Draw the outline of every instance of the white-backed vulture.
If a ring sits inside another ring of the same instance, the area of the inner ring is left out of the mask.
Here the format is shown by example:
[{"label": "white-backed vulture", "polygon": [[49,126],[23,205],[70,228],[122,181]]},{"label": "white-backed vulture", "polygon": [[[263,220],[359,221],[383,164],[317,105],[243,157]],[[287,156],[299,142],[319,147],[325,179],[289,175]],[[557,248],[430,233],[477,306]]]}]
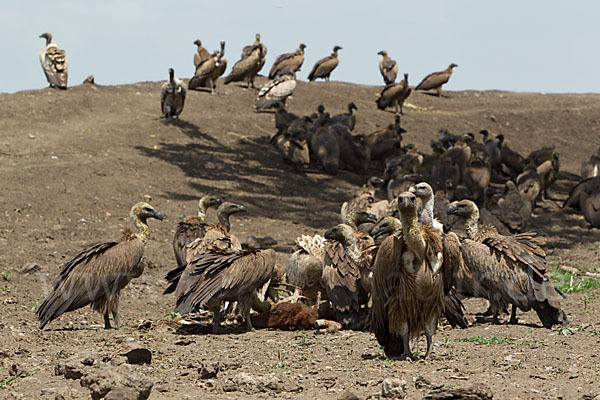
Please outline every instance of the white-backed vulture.
[{"label": "white-backed vulture", "polygon": [[395,104],[395,112],[402,114],[403,103],[410,94],[412,90],[408,85],[408,74],[404,73],[404,80],[400,82],[387,85],[379,94],[379,96],[376,102],[378,109],[383,110]]},{"label": "white-backed vulture", "polygon": [[255,107],[256,111],[263,111],[274,107],[276,103],[280,103],[285,106],[287,98],[292,95],[296,87],[296,80],[289,76],[283,76],[266,83],[260,90],[256,100]]},{"label": "white-backed vulture", "polygon": [[274,116],[275,128],[280,132],[286,130],[291,122],[300,118],[295,114],[288,112],[285,108],[282,103],[277,103],[274,107],[276,111]]},{"label": "white-backed vulture", "polygon": [[420,225],[417,221],[417,197],[409,192],[404,192],[397,198],[402,224],[402,230],[384,239],[378,249],[373,266],[371,326],[387,357],[392,358],[413,358],[408,342],[425,332],[427,343],[426,357],[430,354],[432,338],[435,333],[440,315],[444,308],[444,293],[450,291],[454,272],[460,263],[460,253],[458,245],[458,238],[454,235],[446,235],[443,242],[439,234],[429,225]]},{"label": "white-backed vulture", "polygon": [[285,161],[289,162],[298,170],[308,167],[310,161],[310,157],[308,144],[305,138],[300,136],[296,136],[287,130],[282,133],[275,136],[274,139],[274,143],[284,156]]},{"label": "white-backed vulture", "polygon": [[251,45],[245,46],[242,50],[241,59],[249,57],[256,48],[261,47],[261,61],[257,64],[256,69],[257,67],[255,74],[259,72],[265,64],[267,51],[267,46],[260,42],[261,36],[258,32],[255,36],[255,42]]},{"label": "white-backed vulture", "polygon": [[433,228],[437,230],[441,235],[443,232],[443,226],[441,222],[437,220],[434,214],[434,193],[432,188],[427,182],[421,182],[409,188],[409,192],[412,193],[422,201],[418,211],[418,219],[420,223],[425,225],[432,224]]},{"label": "white-backed vulture", "polygon": [[340,224],[328,230],[324,236],[327,240],[325,244],[325,252],[323,264],[322,280],[328,297],[334,309],[336,320],[341,323],[343,327],[350,329],[363,329],[366,310],[363,306],[367,304],[370,287],[370,273],[369,269],[372,257],[368,250],[373,244],[373,239],[369,236],[358,231],[358,225],[367,222],[376,223],[374,216],[363,211],[354,210],[348,213],[345,224]]},{"label": "white-backed vulture", "polygon": [[530,201],[533,207],[540,196],[542,189],[542,183],[537,171],[537,168],[533,160],[530,160],[525,166],[522,172],[517,176],[516,183],[518,191],[524,195]]},{"label": "white-backed vulture", "polygon": [[217,212],[218,224],[209,224],[205,223],[202,225],[203,235],[196,238],[186,245],[185,250],[185,257],[182,261],[182,263],[168,273],[165,278],[169,284],[162,294],[166,294],[174,292],[178,287],[182,275],[186,269],[189,261],[205,251],[210,247],[217,247],[223,250],[241,250],[241,245],[238,239],[234,235],[230,235],[230,216],[236,213],[247,212],[244,206],[228,202],[224,202],[218,207]]},{"label": "white-backed vulture", "polygon": [[206,195],[201,198],[198,203],[198,216],[190,216],[179,222],[176,228],[172,244],[176,260],[178,266],[183,266],[187,263],[186,258],[187,246],[196,239],[203,238],[209,225],[206,221],[206,214],[208,209],[212,207],[217,208],[222,204],[222,200],[209,195]]},{"label": "white-backed vulture", "polygon": [[220,51],[213,53],[200,65],[196,68],[195,74],[190,80],[188,84],[188,89],[192,90],[202,88],[210,88],[211,93],[215,93],[217,79],[224,73],[227,65],[227,60],[223,59],[225,50],[225,41],[220,41]]},{"label": "white-backed vulture", "polygon": [[308,80],[311,82],[319,78],[329,81],[331,72],[336,68],[339,62],[338,57],[338,50],[342,50],[342,47],[335,45],[332,54],[326,57],[321,59],[316,62],[308,76]]},{"label": "white-backed vulture", "polygon": [[340,210],[340,213],[342,221],[346,221],[346,216],[351,210],[367,211],[374,202],[374,197],[376,190],[382,187],[385,182],[383,179],[373,176],[368,179],[366,185],[358,191],[352,199],[343,203]]},{"label": "white-backed vulture", "polygon": [[346,113],[339,114],[332,116],[330,120],[330,124],[341,124],[346,126],[351,132],[354,128],[356,123],[356,115],[353,114],[353,110],[358,110],[357,106],[352,102],[347,104],[348,112]]},{"label": "white-backed vulture", "polygon": [[561,293],[555,289],[551,282],[545,259],[546,254],[540,246],[542,242],[531,233],[525,233],[509,236],[500,235],[492,227],[478,228],[479,213],[477,206],[468,199],[450,204],[448,212],[464,219],[467,238],[462,240],[460,245],[463,259],[470,276],[469,281],[460,290],[473,291],[474,295],[486,297],[495,311],[494,319],[497,320],[497,310],[507,304],[513,304],[510,323],[517,323],[516,308],[526,311],[534,308],[544,327],[549,328],[556,324],[567,325],[567,317],[560,305]]},{"label": "white-backed vulture", "polygon": [[194,54],[193,61],[195,68],[196,72],[200,65],[209,59],[210,55],[208,51],[203,47],[201,41],[197,40],[193,42],[197,47],[197,52]]},{"label": "white-backed vulture", "polygon": [[481,153],[472,153],[471,159],[467,168],[465,169],[463,179],[465,185],[469,190],[474,201],[479,205],[483,206],[485,198],[485,192],[491,180],[491,168],[489,162],[489,158],[483,150]]},{"label": "white-backed vulture", "polygon": [[269,79],[274,79],[280,76],[292,76],[295,80],[295,73],[300,70],[304,60],[304,49],[307,47],[303,44],[299,44],[299,49],[292,53],[286,53],[279,56],[277,58],[273,64],[268,75]]},{"label": "white-backed vulture", "polygon": [[366,144],[369,149],[371,160],[379,160],[383,161],[394,155],[399,155],[402,145],[402,134],[408,132],[401,127],[400,116],[401,115],[397,114],[394,117],[394,123],[388,125],[384,131],[376,131],[366,136]]},{"label": "white-backed vulture", "polygon": [[213,313],[213,333],[219,333],[223,331],[220,325],[221,315],[221,303],[225,301],[237,301],[240,313],[246,320],[245,330],[254,330],[249,314],[257,290],[270,280],[275,269],[275,251],[271,249],[263,250],[249,250],[225,251],[211,246],[206,252],[199,255],[188,263],[187,269],[180,282],[180,287],[183,283],[182,291],[178,285],[176,311],[183,314],[197,311],[201,308],[207,306]]},{"label": "white-backed vulture", "polygon": [[224,84],[228,84],[232,82],[237,82],[242,81],[247,82],[247,88],[254,87],[254,80],[258,72],[264,63],[263,59],[266,48],[264,45],[255,45],[250,54],[242,58],[235,63],[229,75],[225,77]]},{"label": "white-backed vulture", "polygon": [[[301,289],[301,294],[308,299],[310,303],[314,303],[317,299],[319,291],[322,295],[327,295],[322,280],[323,264],[324,256],[325,238],[320,235],[308,236],[310,235],[302,235],[295,240],[298,249],[291,256],[286,269],[286,277],[287,283],[297,286]],[[326,297],[321,298],[326,299]]]},{"label": "white-backed vulture", "polygon": [[187,92],[187,87],[181,80],[174,77],[174,72],[173,68],[169,68],[169,80],[161,86],[161,110],[163,114],[163,117],[168,119],[178,117],[181,113],[183,109]]},{"label": "white-backed vulture", "polygon": [[385,216],[378,221],[371,229],[370,234],[375,241],[380,241],[380,242],[389,236],[393,235],[397,235],[401,233],[402,229],[402,225],[400,220],[392,216]]},{"label": "white-backed vulture", "polygon": [[515,177],[523,172],[523,165],[524,158],[519,154],[508,147],[504,142],[505,139],[503,134],[498,134],[496,137],[497,141],[497,145],[500,150],[502,164],[504,164],[509,170],[511,177]]},{"label": "white-backed vulture", "polygon": [[52,33],[47,32],[40,35],[39,37],[46,39],[46,47],[40,51],[40,62],[50,87],[54,87],[62,89],[67,89],[68,69],[67,59],[65,50],[58,48],[55,44],[51,43],[52,39]]},{"label": "white-backed vulture", "polygon": [[386,86],[394,83],[398,73],[398,66],[395,60],[393,60],[389,57],[387,52],[382,50],[376,54],[383,56],[379,63],[379,69],[384,81]]},{"label": "white-backed vulture", "polygon": [[457,64],[451,63],[446,70],[432,73],[426,76],[415,88],[415,90],[422,90],[424,91],[434,89],[436,90],[438,96],[441,96],[441,88],[443,84],[447,83],[451,76],[453,69],[454,68],[459,66]]},{"label": "white-backed vulture", "polygon": [[569,196],[563,205],[563,207],[570,207],[582,211],[586,220],[591,226],[591,227],[600,228],[600,177],[594,177],[592,178],[584,179],[572,188],[569,193]]},{"label": "white-backed vulture", "polygon": [[587,160],[582,163],[580,171],[581,177],[585,179],[598,176],[600,175],[600,145],[596,150],[596,154],[594,154]]},{"label": "white-backed vulture", "polygon": [[493,170],[496,174],[500,174],[503,172],[502,167],[502,162],[501,151],[498,143],[493,140],[490,136],[489,132],[485,129],[478,132],[483,135],[483,143],[485,147],[485,150],[488,155],[490,159],[491,166]]},{"label": "white-backed vulture", "polygon": [[109,314],[112,314],[116,327],[120,326],[118,310],[120,291],[128,284],[131,279],[138,277],[142,274],[144,267],[141,261],[150,232],[147,222],[148,218],[164,219],[162,214],[147,203],[134,204],[130,211],[130,217],[134,225],[140,232],[136,234],[129,230],[124,230],[120,240],[94,244],[83,250],[64,264],[60,272],[54,281],[52,290],[41,305],[37,312],[37,317],[40,322],[40,329],[44,328],[46,324],[68,311],[73,311],[90,304],[92,309],[104,315],[105,329],[111,329]]},{"label": "white-backed vulture", "polygon": [[544,199],[550,199],[548,191],[551,186],[557,179],[560,166],[559,159],[559,153],[553,151],[552,158],[543,162],[539,164],[536,170],[539,177],[542,188],[542,194]]}]

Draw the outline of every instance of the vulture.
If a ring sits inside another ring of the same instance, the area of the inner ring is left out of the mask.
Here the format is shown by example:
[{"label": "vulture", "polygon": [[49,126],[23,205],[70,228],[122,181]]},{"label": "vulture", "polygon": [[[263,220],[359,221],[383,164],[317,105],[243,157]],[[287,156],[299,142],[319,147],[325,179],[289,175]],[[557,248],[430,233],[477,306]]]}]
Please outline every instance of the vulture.
[{"label": "vulture", "polygon": [[385,182],[383,179],[373,176],[368,179],[366,186],[359,191],[354,198],[342,204],[340,211],[341,217],[343,221],[346,220],[346,215],[353,210],[368,211],[369,207],[374,203],[374,197],[376,190],[382,187]]},{"label": "vulture", "polygon": [[173,68],[169,68],[169,81],[165,82],[161,87],[161,108],[164,118],[171,118],[178,117],[181,113],[183,109],[187,90],[186,85],[181,80],[174,77],[174,72]]},{"label": "vulture", "polygon": [[427,182],[421,182],[409,188],[409,192],[412,193],[422,201],[418,211],[418,217],[419,223],[426,225],[431,224],[438,233],[443,233],[443,224],[434,217],[434,193],[432,188]]},{"label": "vulture", "polygon": [[521,232],[525,231],[528,222],[531,217],[532,207],[532,202],[523,194],[518,191],[516,185],[510,180],[505,183],[506,192],[498,198],[497,202],[494,207],[487,205],[491,213],[495,216],[507,227],[510,232]]},{"label": "vulture", "polygon": [[522,172],[518,175],[515,182],[517,186],[518,191],[522,194],[531,202],[532,206],[534,206],[541,193],[542,189],[542,184],[534,161],[530,160],[526,165]]},{"label": "vulture", "polygon": [[316,62],[311,71],[307,79],[311,82],[319,78],[329,81],[331,72],[337,67],[339,61],[338,58],[338,50],[342,49],[341,47],[336,45],[333,49],[333,51],[331,55],[321,59]]},{"label": "vulture", "polygon": [[285,107],[287,98],[292,95],[296,87],[296,80],[289,76],[283,76],[266,83],[260,90],[256,101],[255,108],[257,112],[263,111],[274,107],[278,102]]},{"label": "vulture", "polygon": [[358,109],[354,102],[351,102],[347,104],[348,112],[346,113],[338,114],[331,117],[330,122],[332,124],[340,124],[346,126],[351,132],[354,128],[356,123],[356,115],[353,114],[353,110],[357,110]]},{"label": "vulture", "polygon": [[173,240],[173,248],[178,266],[184,266],[186,263],[186,250],[188,245],[196,239],[203,238],[206,232],[208,225],[206,222],[206,214],[208,209],[212,207],[218,207],[222,204],[222,200],[209,195],[206,195],[201,198],[198,203],[198,215],[187,217],[177,225]]},{"label": "vulture", "polygon": [[370,236],[372,236],[375,241],[382,241],[389,236],[393,235],[397,235],[401,233],[402,229],[402,225],[400,220],[392,216],[385,216],[378,221],[373,227],[370,232]]},{"label": "vulture", "polygon": [[600,145],[596,150],[596,154],[594,154],[587,160],[582,163],[580,172],[583,179],[599,176],[600,174]]},{"label": "vulture", "polygon": [[47,32],[40,35],[39,37],[46,39],[46,47],[40,51],[40,62],[50,87],[53,87],[63,89],[67,89],[68,69],[66,54],[65,50],[59,49],[56,45],[52,43],[52,33]]},{"label": "vulture", "polygon": [[509,323],[518,323],[515,310],[518,308],[524,311],[535,310],[544,327],[550,328],[554,325],[567,325],[567,316],[561,308],[560,300],[564,295],[553,286],[546,266],[545,251],[539,246],[543,243],[531,233],[525,233],[507,236],[498,234],[493,227],[478,228],[479,210],[471,200],[462,200],[449,204],[448,213],[464,218],[467,237],[461,241],[460,246],[468,277],[459,290],[472,291],[472,295],[486,297],[490,302],[497,322],[497,312],[507,304],[513,304]]},{"label": "vulture", "polygon": [[570,207],[583,212],[584,217],[591,227],[600,228],[600,177],[593,177],[581,181],[570,190],[569,196],[563,205],[563,207]]},{"label": "vulture", "polygon": [[338,134],[326,124],[322,126],[319,126],[310,138],[310,143],[312,151],[316,159],[327,173],[335,175],[340,167],[340,145],[338,139]]},{"label": "vulture", "polygon": [[376,54],[383,56],[379,64],[379,69],[384,81],[386,86],[394,83],[398,73],[398,66],[395,60],[393,60],[389,57],[387,52],[382,50]]},{"label": "vulture", "polygon": [[163,294],[175,292],[179,284],[181,277],[185,270],[189,261],[198,255],[204,252],[210,247],[218,247],[223,250],[241,250],[241,245],[236,237],[229,234],[230,228],[230,216],[236,213],[247,212],[244,206],[228,202],[224,202],[218,207],[217,212],[218,224],[202,224],[203,234],[185,246],[185,258],[181,258],[181,265],[172,270],[164,277],[170,285],[164,290]]},{"label": "vulture", "polygon": [[503,134],[499,134],[496,136],[497,142],[497,146],[500,150],[502,164],[506,166],[510,171],[510,175],[514,177],[523,172],[523,162],[524,158],[519,154],[503,143],[505,139]]},{"label": "vulture", "polygon": [[147,222],[148,217],[163,220],[163,215],[148,204],[142,202],[134,205],[130,211],[130,218],[140,233],[135,234],[129,230],[123,230],[120,240],[93,244],[80,252],[64,264],[58,275],[54,280],[52,289],[37,311],[37,317],[40,322],[40,329],[44,328],[48,323],[66,312],[76,310],[90,304],[92,309],[104,314],[105,329],[111,329],[109,314],[112,314],[116,327],[119,328],[118,308],[120,292],[132,279],[138,277],[142,274],[144,267],[141,261],[150,232]]},{"label": "vulture", "polygon": [[279,76],[283,76],[287,75],[291,76],[295,78],[295,73],[300,70],[304,60],[304,49],[307,47],[303,44],[299,44],[299,49],[292,53],[286,53],[279,56],[277,58],[272,66],[268,76],[270,79],[274,79]]},{"label": "vulture", "polygon": [[395,104],[395,112],[402,114],[402,107],[404,102],[411,92],[411,89],[408,85],[408,74],[404,73],[404,80],[398,83],[389,84],[381,91],[376,102],[378,109],[383,110]]},{"label": "vulture", "polygon": [[203,47],[201,41],[197,39],[194,43],[197,47],[197,51],[194,55],[193,62],[194,62],[195,70],[197,71],[201,64],[202,64],[209,59],[210,55],[208,51]]},{"label": "vulture", "polygon": [[286,275],[287,283],[294,285],[300,288],[303,296],[313,303],[317,300],[319,292],[325,294],[325,289],[322,282],[323,265],[325,242],[325,238],[320,235],[308,236],[310,235],[303,235],[295,239],[298,249],[291,256],[286,269]]},{"label": "vulture", "polygon": [[347,215],[345,224],[339,224],[325,232],[324,238],[328,240],[325,244],[322,279],[328,297],[334,309],[336,320],[341,323],[343,327],[350,329],[362,329],[364,325],[364,310],[362,306],[367,304],[371,287],[370,282],[369,269],[372,259],[370,252],[366,251],[373,245],[373,239],[369,236],[358,231],[358,225],[367,222],[376,223],[373,215],[362,211],[354,210]]},{"label": "vulture", "polygon": [[538,165],[536,170],[540,180],[542,188],[543,199],[550,199],[548,191],[551,186],[557,179],[560,166],[559,159],[559,153],[553,152],[550,160],[547,160]]},{"label": "vulture", "polygon": [[256,74],[260,71],[264,65],[266,60],[267,49],[265,45],[261,43],[260,38],[261,40],[261,36],[258,32],[255,36],[255,42],[251,45],[245,46],[242,50],[241,59],[249,57],[253,52],[256,48],[261,47],[261,59],[257,66]]},{"label": "vulture", "polygon": [[216,85],[216,81],[225,71],[227,64],[227,60],[223,59],[225,50],[225,41],[220,41],[220,51],[214,53],[196,69],[194,77],[191,78],[188,84],[189,90],[201,88],[210,88],[212,93],[215,94]]},{"label": "vulture", "polygon": [[435,333],[440,315],[444,308],[444,295],[452,289],[452,277],[460,265],[460,247],[456,235],[450,234],[442,237],[429,225],[422,225],[417,222],[417,197],[409,192],[403,192],[398,198],[398,207],[401,219],[402,229],[394,228],[395,233],[387,237],[378,248],[373,265],[371,322],[371,326],[379,343],[388,358],[414,359],[409,346],[410,340],[416,338],[424,332],[427,340],[426,358],[430,354],[432,338]]},{"label": "vulture", "polygon": [[230,302],[237,301],[240,313],[246,322],[246,331],[254,330],[249,314],[258,289],[264,286],[271,278],[275,270],[275,263],[276,255],[274,249],[260,250],[224,250],[211,246],[203,253],[190,260],[177,288],[177,301],[175,311],[184,314],[194,312],[203,307],[208,307],[213,313],[212,329],[214,334],[223,332],[221,325],[221,304],[226,301]]},{"label": "vulture", "polygon": [[237,82],[242,81],[247,82],[247,88],[254,87],[254,80],[258,72],[264,64],[264,57],[266,49],[265,45],[255,45],[249,54],[245,56],[243,54],[241,59],[235,63],[230,73],[224,80],[224,84],[228,84],[232,82]]},{"label": "vulture", "polygon": [[426,76],[415,88],[415,90],[422,90],[424,91],[434,89],[436,90],[438,96],[441,96],[441,89],[442,85],[448,82],[452,73],[454,67],[458,67],[458,65],[451,63],[446,70],[432,73]]}]

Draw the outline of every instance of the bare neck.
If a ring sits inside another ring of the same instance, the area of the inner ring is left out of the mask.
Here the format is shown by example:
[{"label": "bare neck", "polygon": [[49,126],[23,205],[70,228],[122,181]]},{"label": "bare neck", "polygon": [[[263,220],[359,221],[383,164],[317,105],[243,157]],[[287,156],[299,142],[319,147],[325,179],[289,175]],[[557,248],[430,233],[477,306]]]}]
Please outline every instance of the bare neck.
[{"label": "bare neck", "polygon": [[479,213],[477,210],[473,210],[475,211],[466,219],[465,224],[465,228],[468,238],[474,240],[477,238],[479,231],[478,227]]}]

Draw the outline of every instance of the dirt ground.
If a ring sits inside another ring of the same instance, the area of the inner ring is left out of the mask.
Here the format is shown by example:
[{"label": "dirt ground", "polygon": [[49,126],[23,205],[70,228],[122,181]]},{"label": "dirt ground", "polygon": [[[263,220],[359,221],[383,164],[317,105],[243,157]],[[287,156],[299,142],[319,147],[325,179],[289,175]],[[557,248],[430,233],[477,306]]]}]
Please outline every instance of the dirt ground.
[{"label": "dirt ground", "polygon": [[[285,265],[298,235],[320,233],[338,222],[339,205],[368,178],[344,171],[331,177],[312,167],[302,174],[295,171],[267,141],[274,132],[273,115],[253,113],[255,92],[233,85],[220,87],[217,95],[189,92],[180,122],[167,123],[159,119],[159,83],[147,82],[121,86],[76,86],[64,91],[49,89],[0,95],[0,171],[2,177],[0,235],[0,398],[89,398],[91,392],[77,380],[54,374],[56,365],[68,359],[90,355],[95,363],[87,369],[113,366],[119,355],[139,346],[151,350],[152,364],[117,366],[154,383],[149,399],[216,398],[338,398],[348,390],[362,398],[379,394],[384,378],[405,379],[408,399],[420,399],[429,389],[416,389],[414,379],[422,376],[435,385],[458,388],[484,383],[497,399],[577,399],[600,393],[600,358],[596,350],[600,342],[600,290],[571,294],[564,303],[572,331],[542,329],[535,313],[521,313],[519,326],[477,323],[465,330],[442,327],[435,337],[431,358],[417,362],[385,360],[372,333],[345,331],[317,336],[314,331],[293,332],[259,331],[240,334],[177,334],[171,324],[174,296],[163,296],[164,275],[174,264],[171,240],[179,218],[196,213],[197,198],[208,192],[245,205],[249,213],[232,218],[232,230],[243,242],[255,237],[273,236],[280,265]],[[488,91],[449,92],[448,99],[413,93],[402,117],[406,140],[425,152],[441,126],[459,134],[482,129],[504,134],[509,145],[523,154],[554,143],[561,156],[561,177],[553,189],[558,200],[565,198],[581,163],[600,143],[600,94],[566,95]],[[62,316],[40,332],[34,313],[62,264],[90,242],[119,238],[119,230],[129,226],[128,209],[146,196],[165,216],[164,221],[150,220],[151,238],[145,253],[150,262],[144,273],[123,291],[120,303],[121,329],[104,331],[102,317],[86,308]],[[599,230],[589,230],[581,215],[560,209],[561,201],[546,201],[536,210],[531,229],[546,239],[550,265],[571,265],[588,271],[600,266]],[[312,113],[320,102],[332,113],[343,112],[348,101],[358,104],[356,132],[373,132],[393,121],[393,114],[376,110],[375,99],[378,88],[337,82],[299,83],[288,109],[300,115]],[[467,301],[469,313],[486,310],[483,301]],[[211,370],[218,363],[216,377],[201,373],[201,367]],[[370,174],[381,174],[381,166],[374,166]],[[424,351],[424,339],[416,347]]]}]

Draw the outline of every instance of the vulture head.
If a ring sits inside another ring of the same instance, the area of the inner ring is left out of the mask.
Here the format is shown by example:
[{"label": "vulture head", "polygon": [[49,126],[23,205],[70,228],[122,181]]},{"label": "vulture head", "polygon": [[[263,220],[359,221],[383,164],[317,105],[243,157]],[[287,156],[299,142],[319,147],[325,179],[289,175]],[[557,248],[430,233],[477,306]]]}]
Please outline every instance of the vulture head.
[{"label": "vulture head", "polygon": [[379,52],[376,54],[383,56],[383,57],[387,57],[388,53],[385,51],[383,50]]},{"label": "vulture head", "polygon": [[260,42],[261,37],[260,33],[257,33],[255,36],[256,41]]},{"label": "vulture head", "polygon": [[51,43],[52,39],[52,34],[48,32],[45,32],[38,37],[46,39],[46,45],[49,45]]},{"label": "vulture head", "polygon": [[304,51],[303,50],[306,48],[306,45],[302,43],[299,45],[300,50]]},{"label": "vulture head", "polygon": [[173,68],[169,68],[168,73],[169,71],[169,78],[171,82],[174,80],[174,70]]},{"label": "vulture head", "polygon": [[454,63],[451,63],[448,68],[451,70],[452,69],[456,67],[458,67],[458,65]]},{"label": "vulture head", "polygon": [[130,214],[131,218],[135,221],[140,221],[145,223],[148,218],[155,218],[159,220],[163,220],[163,216],[162,213],[154,209],[149,203],[141,202],[134,205],[131,209]]},{"label": "vulture head", "polygon": [[505,138],[503,134],[499,134],[495,136],[497,137],[496,138],[498,142],[496,143],[498,143],[498,147],[502,147],[501,146]]},{"label": "vulture head", "polygon": [[348,104],[348,108],[351,115],[352,114],[352,110],[358,110],[358,108],[355,103],[351,102]]},{"label": "vulture head", "polygon": [[356,227],[364,223],[376,223],[377,219],[375,215],[367,212],[356,209],[353,209],[347,213],[346,218],[346,224],[351,226]]},{"label": "vulture head", "polygon": [[230,229],[230,225],[229,220],[230,215],[238,213],[247,211],[244,206],[229,202],[224,202],[217,208],[217,216],[220,224],[224,226],[227,231],[231,230]]},{"label": "vulture head", "polygon": [[508,180],[505,184],[506,191],[507,193],[516,192],[517,190],[516,186],[514,182],[510,180]]},{"label": "vulture head", "polygon": [[198,205],[199,213],[201,210],[204,214],[208,208],[213,207],[217,208],[218,207],[223,203],[221,199],[215,197],[213,196],[207,195],[202,197],[199,201]]},{"label": "vulture head", "polygon": [[448,214],[456,215],[465,219],[470,219],[474,216],[479,216],[479,212],[477,207],[473,201],[467,200],[462,200],[460,201],[456,201],[450,204],[448,208]]},{"label": "vulture head", "polygon": [[342,47],[336,45],[335,47],[334,45],[333,52],[336,53],[337,53],[337,51],[342,49]]},{"label": "vulture head", "polygon": [[398,210],[402,216],[411,217],[414,215],[416,218],[417,204],[417,198],[414,193],[408,192],[402,192],[398,197]]},{"label": "vulture head", "polygon": [[370,177],[367,182],[367,187],[371,187],[377,189],[382,187],[385,183],[386,182],[382,179],[378,177],[372,176],[374,177]]},{"label": "vulture head", "polygon": [[485,130],[480,130],[479,133],[480,134],[483,136],[483,140],[485,143],[485,141],[488,137],[489,136],[489,132],[488,131],[484,129]]},{"label": "vulture head", "polygon": [[326,239],[338,241],[344,245],[351,245],[356,239],[354,232],[351,226],[344,224],[339,224],[330,229],[325,232],[324,237]]},{"label": "vulture head", "polygon": [[201,41],[199,40],[195,40],[194,43],[195,45],[200,46],[202,45]]},{"label": "vulture head", "polygon": [[397,233],[402,229],[401,221],[391,216],[386,216],[379,221],[372,229],[369,234],[376,240],[380,238],[385,235],[386,237]]},{"label": "vulture head", "polygon": [[425,182],[421,182],[409,188],[409,192],[414,194],[417,197],[423,200],[428,199],[430,199],[433,195],[433,190],[432,188],[429,184]]}]

